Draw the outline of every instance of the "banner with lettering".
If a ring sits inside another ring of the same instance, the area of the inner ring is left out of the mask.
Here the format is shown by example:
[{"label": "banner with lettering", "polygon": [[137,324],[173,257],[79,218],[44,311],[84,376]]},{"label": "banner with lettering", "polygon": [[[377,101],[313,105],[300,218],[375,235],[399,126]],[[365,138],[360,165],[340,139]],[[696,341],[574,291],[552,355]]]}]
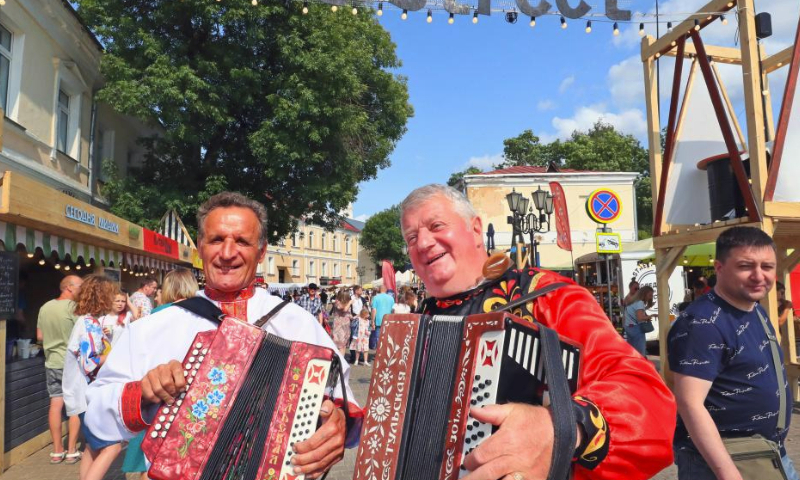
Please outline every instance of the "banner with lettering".
[{"label": "banner with lettering", "polygon": [[175,259],[179,259],[179,249],[177,241],[169,238],[156,232],[143,228],[144,246],[145,251],[170,257]]},{"label": "banner with lettering", "polygon": [[571,236],[566,199],[562,186],[557,182],[550,182],[550,187],[553,197],[553,202],[557,236],[557,244],[560,248],[568,251],[572,251]]}]

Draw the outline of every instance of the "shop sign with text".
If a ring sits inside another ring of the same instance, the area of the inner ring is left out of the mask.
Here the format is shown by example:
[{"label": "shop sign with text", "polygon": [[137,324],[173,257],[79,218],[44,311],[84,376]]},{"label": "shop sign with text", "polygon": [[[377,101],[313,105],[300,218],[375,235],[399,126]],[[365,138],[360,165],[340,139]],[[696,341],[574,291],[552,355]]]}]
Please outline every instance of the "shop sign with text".
[{"label": "shop sign with text", "polygon": [[178,242],[158,233],[147,229],[143,229],[144,245],[144,250],[148,252],[154,253],[170,257],[175,259],[179,258]]},{"label": "shop sign with text", "polygon": [[66,218],[80,222],[89,225],[94,226],[98,228],[118,235],[120,227],[118,223],[90,212],[84,209],[67,204],[65,208],[65,214]]}]

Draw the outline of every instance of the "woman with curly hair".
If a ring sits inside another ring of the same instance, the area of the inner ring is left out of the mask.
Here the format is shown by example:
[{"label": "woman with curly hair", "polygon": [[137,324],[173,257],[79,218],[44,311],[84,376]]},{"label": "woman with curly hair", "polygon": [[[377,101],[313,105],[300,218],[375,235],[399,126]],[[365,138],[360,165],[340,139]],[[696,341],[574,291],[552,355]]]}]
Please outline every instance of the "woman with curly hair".
[{"label": "woman with curly hair", "polygon": [[93,381],[111,349],[111,343],[104,331],[101,321],[102,317],[112,311],[115,297],[119,292],[119,286],[107,277],[100,275],[88,275],[84,280],[76,303],[75,314],[79,316],[72,331],[67,347],[63,380],[64,399],[69,414],[78,414],[81,420],[81,428],[87,443],[87,455],[83,456],[80,468],[80,480],[101,480],[121,450],[121,443],[103,441],[92,434],[87,428],[83,418],[86,407],[86,387]]}]

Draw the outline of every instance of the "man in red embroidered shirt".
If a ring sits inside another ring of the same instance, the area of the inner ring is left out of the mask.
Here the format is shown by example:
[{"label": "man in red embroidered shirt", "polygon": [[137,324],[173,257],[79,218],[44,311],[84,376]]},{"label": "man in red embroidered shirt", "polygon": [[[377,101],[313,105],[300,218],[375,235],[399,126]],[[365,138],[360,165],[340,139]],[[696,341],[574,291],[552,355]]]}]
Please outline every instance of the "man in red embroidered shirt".
[{"label": "man in red embroidered shirt", "polygon": [[[401,227],[412,264],[431,296],[422,305],[423,314],[464,315],[490,312],[537,289],[559,282],[569,283],[511,312],[530,321],[536,320],[583,345],[578,389],[573,399],[578,440],[574,453],[574,479],[647,479],[672,463],[672,437],[676,420],[676,407],[673,397],[651,364],[634,350],[618,335],[593,297],[587,290],[556,274],[534,268],[509,269],[494,280],[484,280],[482,270],[487,258],[481,221],[466,198],[458,191],[442,185],[431,185],[414,190],[401,204]],[[492,423],[500,429],[465,458],[464,466],[472,472],[463,480],[544,480],[549,473],[554,435],[553,421],[547,408],[536,406],[508,404],[472,409],[475,420]]]},{"label": "man in red embroidered shirt", "polygon": [[[133,323],[120,338],[94,382],[88,387],[87,398],[89,403],[86,418],[87,425],[97,437],[108,440],[125,440],[146,428],[160,402],[172,403],[187,384],[181,362],[197,333],[215,328],[213,323],[179,308],[168,308],[151,315],[144,321]],[[266,250],[266,211],[263,205],[236,193],[225,192],[212,197],[198,211],[198,246],[207,283],[205,289],[197,294],[212,300],[225,314],[253,323],[276,307],[282,300],[254,287],[256,267],[263,260]],[[321,409],[322,426],[309,440],[295,444],[292,460],[296,473],[306,474],[307,478],[318,477],[342,458],[345,445],[354,446],[358,436],[359,425],[355,424],[346,432],[344,413],[333,402],[325,401]],[[268,332],[292,341],[301,341],[325,346],[337,351],[330,337],[308,312],[293,304],[288,304],[264,326]],[[350,366],[340,357],[347,379]],[[341,390],[334,395],[341,399]]]}]

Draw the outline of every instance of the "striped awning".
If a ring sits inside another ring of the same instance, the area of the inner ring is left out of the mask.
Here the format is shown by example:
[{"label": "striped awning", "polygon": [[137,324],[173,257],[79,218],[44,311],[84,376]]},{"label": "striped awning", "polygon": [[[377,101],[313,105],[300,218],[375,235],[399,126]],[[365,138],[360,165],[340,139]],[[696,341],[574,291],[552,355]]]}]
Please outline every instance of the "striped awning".
[{"label": "striped awning", "polygon": [[137,266],[165,270],[169,270],[173,268],[170,263],[155,259],[138,255],[125,254],[117,251],[50,234],[30,228],[0,221],[0,238],[3,242],[6,251],[15,251],[18,245],[24,246],[27,252],[31,253],[40,248],[45,256],[49,256],[55,253],[60,260],[69,256],[74,263],[81,257],[85,264],[93,260],[98,264],[119,267],[124,259],[126,264],[130,266]]}]

